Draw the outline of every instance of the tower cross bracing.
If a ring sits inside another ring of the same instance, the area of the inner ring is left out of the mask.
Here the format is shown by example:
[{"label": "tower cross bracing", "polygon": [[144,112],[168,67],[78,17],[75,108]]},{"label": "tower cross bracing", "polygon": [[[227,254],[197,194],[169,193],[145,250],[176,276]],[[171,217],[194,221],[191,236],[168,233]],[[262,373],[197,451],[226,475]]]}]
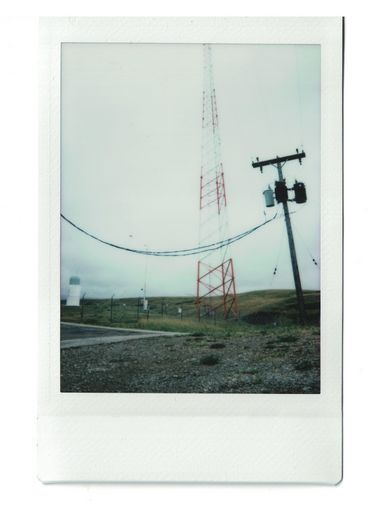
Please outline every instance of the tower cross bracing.
[{"label": "tower cross bracing", "polygon": [[[223,165],[222,161],[216,93],[214,83],[211,45],[205,44],[203,48],[204,61],[202,127],[202,154],[200,184],[200,198],[199,202],[200,214],[200,226],[199,241],[200,245],[222,241],[228,237],[227,198]],[[197,297],[196,301],[198,317],[207,316],[220,311],[225,319],[232,317],[237,317],[238,312],[235,282],[234,264],[229,252],[229,247],[225,244],[221,249],[207,253],[198,260],[197,271]]]}]

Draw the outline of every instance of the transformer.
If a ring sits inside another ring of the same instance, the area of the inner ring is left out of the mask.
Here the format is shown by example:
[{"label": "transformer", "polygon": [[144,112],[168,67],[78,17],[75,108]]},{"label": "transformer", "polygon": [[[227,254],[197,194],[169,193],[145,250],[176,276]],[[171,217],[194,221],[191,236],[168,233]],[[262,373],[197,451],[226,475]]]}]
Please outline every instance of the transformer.
[{"label": "transformer", "polygon": [[284,181],[276,181],[275,184],[275,195],[277,203],[286,203],[288,200],[288,192],[287,187]]},{"label": "transformer", "polygon": [[269,185],[267,189],[263,192],[266,207],[273,207],[275,204],[274,200],[273,191]]},{"label": "transformer", "polygon": [[295,181],[293,188],[295,195],[295,202],[299,204],[305,203],[307,200],[305,184],[304,183]]}]

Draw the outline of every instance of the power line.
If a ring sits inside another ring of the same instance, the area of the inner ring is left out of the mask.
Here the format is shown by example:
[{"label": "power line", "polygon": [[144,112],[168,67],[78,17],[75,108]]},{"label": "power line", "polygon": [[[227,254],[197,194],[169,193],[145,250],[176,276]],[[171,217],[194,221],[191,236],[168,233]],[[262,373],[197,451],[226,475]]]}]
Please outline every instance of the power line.
[{"label": "power line", "polygon": [[198,246],[191,248],[177,250],[159,251],[151,251],[144,249],[136,249],[121,245],[116,244],[102,239],[96,235],[92,234],[79,226],[66,217],[61,213],[61,217],[68,223],[76,229],[87,236],[101,243],[111,247],[132,253],[153,256],[188,256],[217,250],[238,241],[254,232],[269,223],[276,219],[277,214],[270,219],[248,230],[244,231],[237,235],[224,240],[202,246]]}]

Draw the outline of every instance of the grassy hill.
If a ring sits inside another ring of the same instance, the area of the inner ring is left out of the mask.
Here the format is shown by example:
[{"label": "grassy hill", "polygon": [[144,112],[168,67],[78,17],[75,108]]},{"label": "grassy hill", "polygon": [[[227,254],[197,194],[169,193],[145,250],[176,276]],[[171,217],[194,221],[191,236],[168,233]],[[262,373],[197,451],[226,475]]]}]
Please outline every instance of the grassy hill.
[{"label": "grassy hill", "polygon": [[[135,327],[151,329],[206,332],[224,331],[224,329],[241,330],[246,326],[293,325],[298,323],[298,309],[294,290],[266,290],[238,294],[238,302],[239,316],[238,320],[232,319],[224,321],[219,309],[216,313],[198,320],[194,297],[149,297],[149,312],[144,312],[138,303],[138,299],[114,299],[112,305],[110,299],[86,299],[82,307],[66,307],[63,300],[61,304],[61,321],[78,322],[97,325],[108,325],[118,327]],[[308,323],[312,325],[319,325],[320,309],[320,291],[304,291],[304,297]],[[219,298],[214,298],[211,302],[215,305]],[[183,313],[177,312],[180,307]]]},{"label": "grassy hill", "polygon": [[[239,309],[241,318],[249,323],[258,324],[265,324],[275,322],[287,322],[298,323],[298,310],[296,298],[294,290],[269,290],[267,291],[260,291],[245,293],[239,295]],[[308,323],[319,324],[320,314],[320,291],[304,291],[304,298]]]}]

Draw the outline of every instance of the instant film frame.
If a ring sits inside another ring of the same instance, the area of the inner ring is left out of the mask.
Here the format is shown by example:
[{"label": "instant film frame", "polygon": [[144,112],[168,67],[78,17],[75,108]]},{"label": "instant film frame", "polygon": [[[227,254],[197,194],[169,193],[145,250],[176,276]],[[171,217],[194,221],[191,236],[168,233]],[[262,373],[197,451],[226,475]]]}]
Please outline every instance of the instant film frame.
[{"label": "instant film frame", "polygon": [[[342,477],[342,146],[343,20],[339,18],[46,18],[41,20],[40,143],[40,307],[38,457],[38,475],[43,482],[130,481],[338,483]],[[321,50],[321,394],[236,394],[60,393],[60,372],[59,326],[60,314],[60,62],[62,42],[226,43],[257,44],[320,44]]]}]

